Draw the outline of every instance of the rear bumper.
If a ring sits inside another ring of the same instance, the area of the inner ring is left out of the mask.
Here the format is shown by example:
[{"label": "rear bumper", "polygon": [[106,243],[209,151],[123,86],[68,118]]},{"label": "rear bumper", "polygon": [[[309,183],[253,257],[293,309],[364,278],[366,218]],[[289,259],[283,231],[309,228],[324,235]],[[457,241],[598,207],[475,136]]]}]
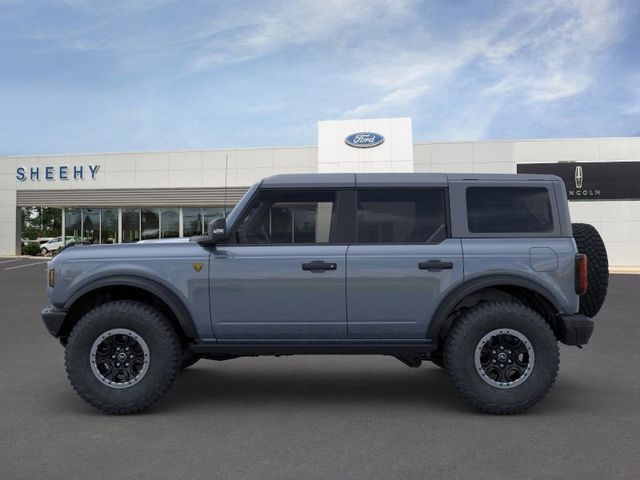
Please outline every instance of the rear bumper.
[{"label": "rear bumper", "polygon": [[594,323],[590,318],[580,314],[576,314],[572,315],[560,315],[557,317],[555,333],[558,339],[564,344],[572,346],[578,346],[587,344],[593,332],[594,327]]},{"label": "rear bumper", "polygon": [[67,310],[61,310],[51,306],[47,306],[49,307],[44,308],[41,313],[42,319],[49,333],[55,337],[60,337],[65,319],[67,314]]}]

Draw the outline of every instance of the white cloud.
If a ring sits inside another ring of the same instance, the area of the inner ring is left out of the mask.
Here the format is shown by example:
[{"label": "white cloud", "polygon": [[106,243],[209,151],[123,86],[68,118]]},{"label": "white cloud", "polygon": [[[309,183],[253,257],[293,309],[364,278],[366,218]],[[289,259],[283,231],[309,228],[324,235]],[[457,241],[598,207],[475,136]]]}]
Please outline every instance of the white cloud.
[{"label": "white cloud", "polygon": [[[402,43],[385,45],[384,61],[369,64],[352,76],[355,80],[377,92],[378,98],[345,110],[344,116],[363,114],[392,112],[403,105],[404,92],[415,92],[414,99],[428,90],[431,98],[450,97],[451,111],[446,114],[467,125],[465,138],[482,137],[484,132],[472,126],[475,119],[485,129],[500,105],[516,100],[534,105],[557,101],[580,94],[590,88],[601,54],[619,38],[619,27],[623,17],[622,10],[614,0],[570,0],[563,2],[548,0],[539,0],[532,2],[514,2],[498,16],[474,19],[469,25],[461,24],[454,32],[442,32],[428,22],[422,31],[411,31],[414,36],[421,35],[424,41],[409,49]],[[464,85],[475,94],[465,97],[465,105],[458,105],[452,85]]]},{"label": "white cloud", "polygon": [[[392,22],[407,15],[413,2],[401,0],[327,0],[321,1],[308,0],[294,3],[284,1],[280,1],[260,9],[252,9],[248,11],[234,12],[234,18],[213,18],[208,25],[197,34],[200,39],[208,39],[205,45],[191,63],[194,68],[200,69],[227,63],[249,60],[292,47],[322,43],[330,48],[332,43],[338,38],[359,27],[369,25],[377,19],[384,18],[385,22]],[[221,30],[220,24],[225,24],[231,27]]]},{"label": "white cloud", "polygon": [[366,116],[385,110],[391,110],[406,106],[413,100],[421,95],[427,90],[427,86],[420,86],[422,87],[408,88],[400,88],[386,95],[380,99],[372,103],[364,104],[357,107],[344,113],[344,117],[361,117]]}]

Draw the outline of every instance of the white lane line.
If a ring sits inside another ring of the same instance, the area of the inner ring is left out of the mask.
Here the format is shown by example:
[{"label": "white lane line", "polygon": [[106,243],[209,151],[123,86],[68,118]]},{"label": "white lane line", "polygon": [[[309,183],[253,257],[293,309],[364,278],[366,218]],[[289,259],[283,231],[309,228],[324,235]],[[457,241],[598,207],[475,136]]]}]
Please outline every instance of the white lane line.
[{"label": "white lane line", "polygon": [[10,263],[22,260],[22,258],[18,258],[16,259],[6,260],[0,261],[0,264],[9,263]]},{"label": "white lane line", "polygon": [[40,262],[22,265],[10,267],[4,269],[5,271],[10,270],[28,267],[30,266],[46,264],[48,262],[44,261],[40,261]]}]

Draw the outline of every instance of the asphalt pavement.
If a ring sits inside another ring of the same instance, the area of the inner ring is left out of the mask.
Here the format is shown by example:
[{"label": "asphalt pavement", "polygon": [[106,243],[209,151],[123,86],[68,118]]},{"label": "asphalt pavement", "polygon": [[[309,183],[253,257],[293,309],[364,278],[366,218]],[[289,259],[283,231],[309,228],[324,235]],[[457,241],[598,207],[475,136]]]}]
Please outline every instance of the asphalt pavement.
[{"label": "asphalt pavement", "polygon": [[612,275],[609,297],[597,320],[593,339],[584,349],[562,346],[560,375],[550,394],[540,404],[524,414],[509,417],[480,414],[469,408],[448,383],[445,373],[429,363],[412,370],[390,356],[310,356],[246,358],[221,362],[201,361],[181,375],[167,396],[147,413],[135,416],[108,416],[86,405],[72,390],[65,375],[62,346],[46,332],[38,313],[46,305],[44,260],[0,258],[0,479],[247,479],[494,479],[640,479],[640,374],[634,369],[640,365],[640,275]]}]

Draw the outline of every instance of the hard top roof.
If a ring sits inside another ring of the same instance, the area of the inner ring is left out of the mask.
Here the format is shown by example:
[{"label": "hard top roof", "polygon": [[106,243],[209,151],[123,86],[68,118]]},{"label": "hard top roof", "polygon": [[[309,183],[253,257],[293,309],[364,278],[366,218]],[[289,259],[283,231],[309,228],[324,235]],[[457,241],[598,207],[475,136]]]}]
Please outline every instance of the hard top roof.
[{"label": "hard top roof", "polygon": [[492,174],[458,173],[454,174],[438,173],[307,173],[303,174],[281,174],[268,177],[262,181],[261,188],[284,188],[307,187],[325,188],[366,187],[388,187],[392,186],[405,187],[446,186],[450,182],[473,181],[498,182],[503,181],[560,181],[559,177],[552,175],[530,174]]}]

